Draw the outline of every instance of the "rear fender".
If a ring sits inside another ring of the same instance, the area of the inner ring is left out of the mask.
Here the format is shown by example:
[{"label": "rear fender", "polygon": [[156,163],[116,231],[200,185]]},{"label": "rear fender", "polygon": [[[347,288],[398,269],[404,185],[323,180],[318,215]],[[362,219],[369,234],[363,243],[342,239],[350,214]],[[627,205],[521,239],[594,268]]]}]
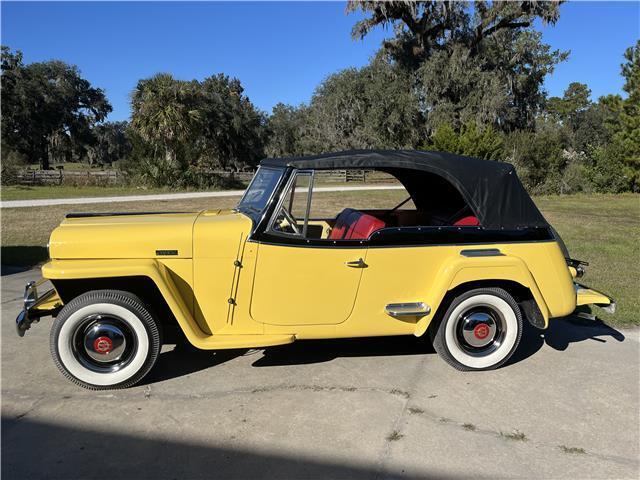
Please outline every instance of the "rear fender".
[{"label": "rear fender", "polygon": [[542,315],[544,325],[543,329],[547,327],[550,314],[549,309],[537,284],[531,273],[522,259],[509,255],[499,254],[495,256],[465,257],[466,256],[455,257],[444,263],[440,269],[429,299],[430,305],[436,306],[429,315],[422,318],[417,324],[414,334],[418,336],[423,335],[445,299],[448,292],[462,285],[481,281],[504,281],[515,282],[529,289]]}]

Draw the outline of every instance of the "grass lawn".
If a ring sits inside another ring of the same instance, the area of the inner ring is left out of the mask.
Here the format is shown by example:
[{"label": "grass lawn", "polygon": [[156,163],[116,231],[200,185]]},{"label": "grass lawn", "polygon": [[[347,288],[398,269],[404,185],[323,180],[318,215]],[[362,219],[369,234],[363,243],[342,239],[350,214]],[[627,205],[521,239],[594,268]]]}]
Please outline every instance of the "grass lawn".
[{"label": "grass lawn", "polygon": [[167,193],[179,193],[180,191],[172,190],[165,188],[120,187],[88,186],[60,186],[56,185],[48,186],[41,185],[37,186],[29,186],[22,185],[18,186],[2,186],[0,193],[0,197],[1,201],[20,200],[45,199],[88,197],[99,197]]},{"label": "grass lawn", "polygon": [[[165,193],[183,193],[193,191],[200,191],[193,189],[178,189],[143,187],[139,187],[131,186],[127,187],[121,186],[80,186],[38,185],[34,186],[24,185],[13,185],[0,187],[0,200],[4,201],[19,200],[51,199],[66,198],[91,197],[103,197],[152,194]],[[371,184],[352,182],[347,183],[333,182],[327,182],[319,181],[315,186],[330,187],[346,186],[353,187],[366,186]],[[212,191],[217,190],[214,188],[209,188],[203,191]],[[383,184],[372,184],[376,186]]]},{"label": "grass lawn", "polygon": [[[598,316],[610,323],[620,326],[640,325],[640,195],[625,194],[621,195],[588,195],[537,197],[535,201],[547,218],[561,234],[573,257],[591,263],[582,282],[613,296],[618,301],[618,311],[613,317],[596,308]],[[45,260],[47,255],[45,247],[51,230],[60,223],[66,213],[73,211],[109,212],[118,211],[146,211],[163,210],[182,211],[233,207],[238,202],[238,197],[200,199],[79,205],[65,205],[40,208],[5,208],[1,209],[2,256],[1,260],[4,265],[18,265],[33,266]],[[334,213],[347,204],[354,208],[389,208],[404,199],[405,192],[396,190],[381,191],[320,193],[317,198],[322,199],[321,212]]]}]

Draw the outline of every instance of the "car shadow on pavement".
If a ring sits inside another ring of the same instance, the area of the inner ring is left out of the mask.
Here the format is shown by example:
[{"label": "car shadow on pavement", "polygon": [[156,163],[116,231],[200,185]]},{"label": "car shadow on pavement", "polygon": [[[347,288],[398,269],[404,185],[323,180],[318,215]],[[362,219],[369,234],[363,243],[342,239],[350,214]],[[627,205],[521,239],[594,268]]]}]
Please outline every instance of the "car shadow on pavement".
[{"label": "car shadow on pavement", "polygon": [[251,365],[257,367],[308,364],[327,362],[339,357],[362,357],[419,355],[434,353],[432,345],[423,339],[412,336],[395,336],[391,337],[380,337],[345,339],[319,340],[307,340],[270,348],[265,350],[263,356]]},{"label": "car shadow on pavement", "polygon": [[[252,367],[265,367],[312,364],[328,362],[337,358],[354,357],[398,356],[436,354],[428,339],[404,336],[298,341],[293,343],[264,349],[261,356],[252,363]],[[568,317],[551,320],[548,330],[538,330],[525,321],[522,339],[519,347],[506,366],[520,362],[533,355],[545,344],[558,351],[566,350],[570,344],[590,340],[606,343],[608,336],[621,343],[626,338],[622,333],[599,320],[587,320],[574,315]],[[187,344],[185,340],[172,348],[160,354],[157,364],[140,385],[146,385],[184,376],[219,365],[244,355],[249,349],[221,350],[215,351],[199,350]]]},{"label": "car shadow on pavement", "polygon": [[[259,367],[309,364],[327,362],[336,358],[345,357],[401,356],[412,355],[436,354],[429,340],[409,336],[398,336],[396,337],[383,337],[348,339],[308,341],[302,341],[266,349],[262,357],[255,361],[252,366]],[[519,348],[506,365],[510,365],[520,362],[533,355],[545,344],[557,351],[566,350],[570,344],[590,340],[606,343],[608,336],[621,343],[626,338],[622,333],[599,320],[588,320],[574,315],[568,317],[552,320],[547,330],[538,330],[525,321],[523,335]]]},{"label": "car shadow on pavement", "polygon": [[3,263],[0,267],[0,272],[2,276],[24,271],[30,269],[47,260],[48,256],[48,252],[46,248],[41,246],[1,246],[0,253]]},{"label": "car shadow on pavement", "polygon": [[520,346],[506,365],[515,364],[536,353],[545,344],[554,349],[560,351],[566,350],[570,344],[590,340],[606,344],[608,336],[619,342],[626,340],[624,334],[599,319],[591,320],[583,318],[577,315],[569,315],[571,316],[549,320],[549,327],[545,330],[538,330],[525,321],[523,334]]},{"label": "car shadow on pavement", "polygon": [[184,376],[219,365],[243,355],[248,350],[244,349],[222,350],[215,351],[207,350],[200,350],[183,342],[175,345],[175,347],[161,353],[156,364],[149,374],[137,385],[146,385]]},{"label": "car shadow on pavement", "polygon": [[[17,479],[63,478],[68,479],[102,479],[106,478],[139,479],[172,479],[195,478],[245,479],[249,478],[362,479],[386,478],[391,479],[451,479],[464,477],[441,471],[430,471],[428,466],[413,474],[398,470],[384,471],[379,465],[324,458],[298,454],[294,451],[260,449],[244,447],[236,442],[225,442],[224,433],[210,441],[178,440],[157,432],[151,438],[147,431],[136,432],[136,426],[126,427],[132,433],[101,429],[101,423],[95,422],[92,429],[23,418],[18,419],[2,416],[2,477]],[[197,431],[208,427],[202,416],[187,417],[185,426]]]}]

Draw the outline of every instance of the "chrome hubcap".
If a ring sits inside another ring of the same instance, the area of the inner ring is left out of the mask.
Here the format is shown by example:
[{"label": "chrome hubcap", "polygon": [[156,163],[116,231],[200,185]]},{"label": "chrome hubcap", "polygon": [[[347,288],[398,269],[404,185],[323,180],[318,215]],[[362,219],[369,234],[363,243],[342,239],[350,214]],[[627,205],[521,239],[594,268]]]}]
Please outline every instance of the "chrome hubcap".
[{"label": "chrome hubcap", "polygon": [[457,319],[456,332],[456,340],[459,346],[467,353],[474,356],[482,356],[490,354],[499,348],[504,337],[506,326],[505,321],[500,313],[487,305],[473,307],[463,312]]},{"label": "chrome hubcap", "polygon": [[124,334],[118,326],[107,323],[101,323],[97,322],[89,330],[85,332],[84,339],[84,348],[87,355],[94,360],[101,363],[107,363],[120,359],[126,348],[127,342]]},{"label": "chrome hubcap", "polygon": [[72,342],[72,349],[75,357],[85,368],[100,373],[110,373],[120,370],[130,362],[135,355],[137,348],[136,338],[129,324],[122,319],[114,315],[89,315],[76,329]]},{"label": "chrome hubcap", "polygon": [[497,329],[496,322],[492,315],[485,311],[473,311],[468,313],[461,319],[462,325],[462,334],[465,342],[471,346],[477,348],[483,347],[491,343],[495,337]]}]

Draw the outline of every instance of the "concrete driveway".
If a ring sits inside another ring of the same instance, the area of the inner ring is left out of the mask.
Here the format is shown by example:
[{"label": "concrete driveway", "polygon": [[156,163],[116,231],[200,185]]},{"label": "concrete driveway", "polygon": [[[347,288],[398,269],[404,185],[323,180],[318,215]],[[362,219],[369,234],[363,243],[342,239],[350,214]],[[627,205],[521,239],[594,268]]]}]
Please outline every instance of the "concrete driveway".
[{"label": "concrete driveway", "polygon": [[640,349],[638,330],[617,331],[601,323],[574,318],[556,321],[548,332],[528,331],[516,361],[496,372],[460,373],[443,364],[428,345],[412,337],[295,343],[265,350],[202,352],[168,346],[144,384],[125,391],[89,392],[66,381],[54,367],[48,352],[49,319],[37,324],[21,339],[14,333],[14,323],[24,282],[37,276],[37,271],[2,276],[2,475],[7,478],[350,478],[639,478],[639,371]]}]

